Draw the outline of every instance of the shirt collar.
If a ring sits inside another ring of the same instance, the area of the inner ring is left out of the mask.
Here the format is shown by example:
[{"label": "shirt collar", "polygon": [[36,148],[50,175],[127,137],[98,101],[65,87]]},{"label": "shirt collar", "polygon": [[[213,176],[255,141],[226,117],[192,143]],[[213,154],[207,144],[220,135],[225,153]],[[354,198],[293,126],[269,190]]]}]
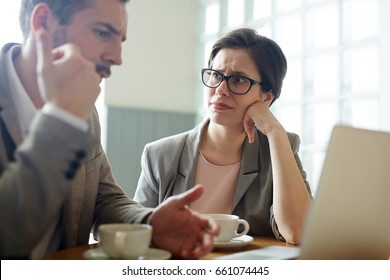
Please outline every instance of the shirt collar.
[{"label": "shirt collar", "polygon": [[10,51],[7,52],[6,63],[8,71],[8,78],[11,92],[13,93],[12,96],[18,116],[18,120],[23,138],[27,136],[31,122],[37,111],[34,105],[20,81],[15,69],[13,61],[13,57],[16,51],[20,51],[20,46],[13,46]]}]

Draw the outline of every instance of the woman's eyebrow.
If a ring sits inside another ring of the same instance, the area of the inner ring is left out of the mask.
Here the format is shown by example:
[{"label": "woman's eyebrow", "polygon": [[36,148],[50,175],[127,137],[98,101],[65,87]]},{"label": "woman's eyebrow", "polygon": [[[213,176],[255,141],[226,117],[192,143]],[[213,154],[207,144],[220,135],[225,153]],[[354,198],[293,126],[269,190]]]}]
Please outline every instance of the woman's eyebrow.
[{"label": "woman's eyebrow", "polygon": [[231,74],[236,75],[248,76],[245,72],[239,71],[231,71]]}]

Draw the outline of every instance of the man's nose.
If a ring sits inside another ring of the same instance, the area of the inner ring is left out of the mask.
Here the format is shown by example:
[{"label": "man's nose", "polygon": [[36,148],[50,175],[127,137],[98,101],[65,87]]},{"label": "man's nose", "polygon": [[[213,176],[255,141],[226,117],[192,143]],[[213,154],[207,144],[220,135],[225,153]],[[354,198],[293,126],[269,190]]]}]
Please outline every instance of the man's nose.
[{"label": "man's nose", "polygon": [[108,61],[110,64],[111,65],[121,65],[122,63],[122,44],[121,42],[119,43],[113,44],[108,48],[106,53],[104,55],[103,59],[104,61]]}]

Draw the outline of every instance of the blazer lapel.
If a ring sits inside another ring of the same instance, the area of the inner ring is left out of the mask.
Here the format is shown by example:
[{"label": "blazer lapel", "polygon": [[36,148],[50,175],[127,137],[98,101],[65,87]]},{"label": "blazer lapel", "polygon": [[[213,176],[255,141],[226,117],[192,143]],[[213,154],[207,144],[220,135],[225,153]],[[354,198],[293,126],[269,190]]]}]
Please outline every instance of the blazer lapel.
[{"label": "blazer lapel", "polygon": [[7,131],[9,136],[16,147],[20,145],[22,143],[23,139],[19,123],[18,122],[18,118],[16,110],[16,109],[12,104],[12,107],[3,108],[3,110],[1,113],[1,118],[3,122],[4,126],[4,129],[8,130]]},{"label": "blazer lapel", "polygon": [[[6,127],[2,117],[0,117],[0,132],[2,136],[3,142],[4,140],[5,152],[3,152],[7,155],[8,161],[12,161],[14,160],[14,156],[13,154],[16,147],[14,142],[11,137]],[[1,107],[0,109],[1,111]]]},{"label": "blazer lapel", "polygon": [[6,52],[14,45],[8,44],[3,47],[0,54],[0,108],[1,108],[0,112],[2,135],[3,138],[7,147],[7,152],[12,152],[14,151],[8,150],[16,147],[20,145],[23,139],[19,123],[18,122],[18,117],[11,91],[7,78],[6,67]]},{"label": "blazer lapel", "polygon": [[[173,187],[174,195],[182,193],[194,187],[195,177],[196,164],[199,156],[199,151],[201,142],[201,138],[204,127],[208,124],[209,120],[207,120],[200,124],[193,129],[189,134],[186,140],[180,159],[178,170],[179,175],[177,176],[174,188]],[[184,180],[184,183],[181,182]]]},{"label": "blazer lapel", "polygon": [[[208,124],[209,120],[207,120],[200,124],[189,134],[180,159],[178,170],[179,175],[177,176],[176,181],[173,187],[173,195],[183,193],[194,186],[196,165],[199,155],[199,151],[201,143],[201,136],[206,125]],[[257,157],[252,155],[259,155],[260,146],[260,142],[258,133],[255,133],[255,139],[253,144],[249,144],[247,140],[245,140],[241,168],[237,186],[235,195],[233,201],[233,209],[235,208],[250,186],[255,178],[257,177],[260,171],[260,166]]]},{"label": "blazer lapel", "polygon": [[247,191],[250,186],[255,178],[257,177],[260,172],[259,162],[256,155],[259,155],[260,145],[259,137],[257,133],[255,133],[255,138],[254,143],[250,144],[248,142],[245,138],[243,153],[242,162],[236,190],[233,201],[233,209],[234,209]]}]

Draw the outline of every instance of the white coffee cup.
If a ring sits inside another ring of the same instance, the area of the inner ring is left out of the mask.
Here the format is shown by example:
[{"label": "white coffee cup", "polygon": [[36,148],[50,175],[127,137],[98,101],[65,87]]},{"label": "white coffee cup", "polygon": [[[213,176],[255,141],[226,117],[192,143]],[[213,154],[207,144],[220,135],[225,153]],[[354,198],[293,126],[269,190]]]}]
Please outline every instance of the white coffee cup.
[{"label": "white coffee cup", "polygon": [[98,228],[99,236],[99,244],[108,256],[113,259],[137,259],[145,254],[150,245],[152,236],[152,226],[145,224],[103,224]]},{"label": "white coffee cup", "polygon": [[[220,234],[213,239],[217,242],[227,242],[234,238],[242,236],[248,233],[248,232],[250,228],[249,224],[246,220],[242,219],[235,215],[227,214],[207,214],[206,216],[212,219],[213,219],[219,224],[220,228]],[[243,231],[239,232],[240,233],[237,232],[241,224],[244,228]]]}]

